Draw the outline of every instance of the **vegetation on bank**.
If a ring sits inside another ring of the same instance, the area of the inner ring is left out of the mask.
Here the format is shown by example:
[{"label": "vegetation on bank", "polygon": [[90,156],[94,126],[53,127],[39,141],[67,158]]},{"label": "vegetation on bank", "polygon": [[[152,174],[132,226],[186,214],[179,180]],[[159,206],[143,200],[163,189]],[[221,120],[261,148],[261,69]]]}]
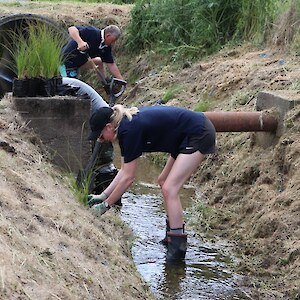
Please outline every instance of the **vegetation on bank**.
[{"label": "vegetation on bank", "polygon": [[[200,59],[204,56],[215,53],[227,45],[238,45],[245,42],[249,42],[259,45],[266,43],[282,43],[289,46],[296,51],[300,51],[299,43],[300,37],[299,29],[300,7],[300,2],[295,0],[204,0],[84,0],[78,2],[89,3],[133,4],[129,23],[126,28],[125,37],[122,42],[122,48],[126,49],[128,55],[136,55],[147,52],[155,53],[161,58],[165,58],[165,63],[169,64],[184,60],[184,62]],[[78,0],[66,0],[63,2],[75,2]],[[58,2],[58,0],[50,0],[46,2]],[[284,31],[280,32],[283,27]]]},{"label": "vegetation on bank", "polygon": [[[74,3],[78,2],[85,3],[104,3],[121,4],[132,4],[138,1],[136,0],[64,0],[64,2],[70,2]],[[46,0],[44,1],[51,2],[61,2],[61,0]],[[33,1],[37,2],[41,2],[44,0],[30,0]]]},{"label": "vegetation on bank", "polygon": [[271,35],[277,30],[283,14],[287,12],[293,12],[293,16],[287,20],[291,25],[283,38],[290,42],[296,35],[299,40],[297,30],[299,26],[295,19],[299,19],[300,7],[299,1],[290,0],[285,2],[278,0],[253,1],[249,0],[217,0],[213,1],[201,0],[164,0],[138,0],[131,12],[131,21],[126,32],[126,39],[124,44],[128,51],[138,53],[149,51],[164,53],[168,59],[168,63],[183,60],[195,60],[216,52],[227,44],[235,45],[247,41],[258,44],[269,41]]}]

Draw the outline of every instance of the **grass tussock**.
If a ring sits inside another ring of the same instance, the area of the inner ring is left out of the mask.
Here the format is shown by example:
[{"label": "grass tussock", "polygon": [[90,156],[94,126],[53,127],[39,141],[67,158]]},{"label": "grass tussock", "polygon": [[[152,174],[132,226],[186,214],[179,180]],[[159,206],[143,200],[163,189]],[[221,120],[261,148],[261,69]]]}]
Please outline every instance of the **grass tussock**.
[{"label": "grass tussock", "polygon": [[33,23],[29,25],[26,33],[12,33],[16,46],[14,50],[12,50],[16,68],[16,73],[19,79],[39,77],[51,78],[59,75],[59,67],[63,61],[61,54],[61,49],[65,42],[65,38],[59,33],[55,29],[51,28],[45,24],[41,24],[37,26]]}]

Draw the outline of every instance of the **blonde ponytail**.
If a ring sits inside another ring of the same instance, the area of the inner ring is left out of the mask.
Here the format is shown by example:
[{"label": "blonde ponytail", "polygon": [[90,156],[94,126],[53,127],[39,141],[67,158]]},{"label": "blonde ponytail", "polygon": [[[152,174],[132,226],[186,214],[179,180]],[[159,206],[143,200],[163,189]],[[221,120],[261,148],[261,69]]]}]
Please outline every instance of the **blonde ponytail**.
[{"label": "blonde ponytail", "polygon": [[124,116],[126,116],[130,122],[132,119],[133,115],[137,114],[139,111],[137,107],[125,108],[123,105],[119,104],[118,104],[112,107],[113,111],[114,111],[112,116],[111,117],[111,122],[113,126],[114,126],[117,131],[118,128],[120,123]]}]

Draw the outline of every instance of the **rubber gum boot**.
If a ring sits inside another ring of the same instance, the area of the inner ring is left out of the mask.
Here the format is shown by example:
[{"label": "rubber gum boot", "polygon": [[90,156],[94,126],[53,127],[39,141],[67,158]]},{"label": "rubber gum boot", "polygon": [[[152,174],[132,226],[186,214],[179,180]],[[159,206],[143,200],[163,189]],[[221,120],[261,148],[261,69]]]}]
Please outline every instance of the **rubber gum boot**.
[{"label": "rubber gum boot", "polygon": [[165,246],[168,246],[168,242],[167,235],[170,231],[170,225],[168,220],[166,217],[166,233],[164,239],[159,242]]},{"label": "rubber gum boot", "polygon": [[[163,240],[160,241],[160,243],[167,247],[168,247],[168,233],[171,231],[169,221],[166,217],[166,234]],[[185,229],[185,224],[183,224],[183,233]]]},{"label": "rubber gum boot", "polygon": [[169,232],[168,234],[167,232],[168,240],[168,247],[167,256],[166,258],[167,262],[172,262],[181,261],[185,259],[185,256],[187,248],[187,234],[174,234]]}]

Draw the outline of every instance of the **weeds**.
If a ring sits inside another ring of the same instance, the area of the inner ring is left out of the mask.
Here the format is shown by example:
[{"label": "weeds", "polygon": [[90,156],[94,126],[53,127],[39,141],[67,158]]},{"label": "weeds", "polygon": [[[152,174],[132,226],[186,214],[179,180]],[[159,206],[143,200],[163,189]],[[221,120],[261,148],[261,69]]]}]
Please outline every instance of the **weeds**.
[{"label": "weeds", "polygon": [[196,105],[196,108],[195,106],[194,111],[199,112],[203,112],[208,111],[209,107],[210,107],[210,103],[208,101],[204,100],[200,100]]},{"label": "weeds", "polygon": [[178,85],[174,85],[172,86],[166,90],[166,91],[162,97],[162,101],[163,99],[164,103],[166,103],[170,100],[174,98],[175,96],[181,92],[183,88],[181,87],[183,86]]},{"label": "weeds", "polygon": [[74,196],[81,204],[86,205],[87,205],[87,196],[89,193],[89,188],[91,176],[89,176],[83,181],[82,182],[80,186],[77,185],[76,179],[73,174],[69,174],[67,177],[69,186]]},{"label": "weeds", "polygon": [[190,211],[191,217],[190,215],[191,225],[202,229],[202,231],[206,232],[210,231],[210,230],[212,226],[213,220],[215,217],[215,213],[216,213],[213,209],[213,208],[207,206],[204,202],[197,198],[191,212]]},{"label": "weeds", "polygon": [[162,167],[166,164],[168,156],[170,156],[166,153],[148,153],[146,154],[149,159],[155,164]]},{"label": "weeds", "polygon": [[257,90],[252,90],[254,91],[247,92],[243,92],[239,91],[233,94],[231,99],[230,102],[232,104],[233,108],[236,108],[238,106],[250,105],[251,101],[255,100],[255,98],[258,92]]}]

